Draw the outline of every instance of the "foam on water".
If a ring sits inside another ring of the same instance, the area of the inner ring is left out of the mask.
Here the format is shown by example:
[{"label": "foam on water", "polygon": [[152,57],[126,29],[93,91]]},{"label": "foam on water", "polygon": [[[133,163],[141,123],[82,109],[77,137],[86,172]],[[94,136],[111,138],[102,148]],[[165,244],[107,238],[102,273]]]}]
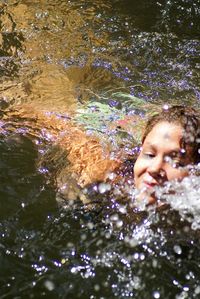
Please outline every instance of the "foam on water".
[{"label": "foam on water", "polygon": [[180,182],[177,181],[169,182],[162,188],[157,188],[157,195],[159,199],[163,202],[164,201],[170,205],[174,209],[178,211],[183,218],[191,223],[192,229],[200,229],[200,177],[198,176],[192,175],[187,177],[186,177]]}]

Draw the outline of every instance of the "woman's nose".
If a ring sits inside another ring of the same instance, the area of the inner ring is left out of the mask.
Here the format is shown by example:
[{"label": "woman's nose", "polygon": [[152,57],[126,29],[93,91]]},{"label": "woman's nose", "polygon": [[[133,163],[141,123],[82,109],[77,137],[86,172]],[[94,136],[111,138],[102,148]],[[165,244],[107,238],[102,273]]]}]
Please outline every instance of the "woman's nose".
[{"label": "woman's nose", "polygon": [[150,176],[162,176],[160,177],[164,176],[165,172],[164,167],[164,162],[162,158],[163,157],[154,157],[151,162],[148,168],[148,172],[152,175]]}]

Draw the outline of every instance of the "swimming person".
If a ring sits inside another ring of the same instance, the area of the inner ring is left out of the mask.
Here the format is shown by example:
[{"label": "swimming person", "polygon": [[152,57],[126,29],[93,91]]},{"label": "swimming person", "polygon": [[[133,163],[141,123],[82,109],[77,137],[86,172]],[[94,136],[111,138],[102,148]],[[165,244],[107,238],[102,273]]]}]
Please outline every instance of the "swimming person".
[{"label": "swimming person", "polygon": [[134,175],[135,187],[138,191],[138,200],[146,200],[148,204],[152,204],[156,202],[155,189],[156,186],[163,186],[166,182],[175,180],[182,181],[182,179],[190,174],[188,166],[198,164],[200,161],[200,123],[199,112],[192,108],[183,106],[172,106],[172,107],[164,109],[161,113],[153,115],[147,122],[142,139],[142,144],[140,152],[134,166]]},{"label": "swimming person", "polygon": [[[43,167],[49,171],[54,176],[58,189],[66,199],[73,199],[78,197],[84,201],[80,196],[81,190],[86,187],[96,183],[107,182],[115,189],[122,187],[122,195],[126,196],[124,185],[125,181],[130,181],[129,186],[137,189],[137,199],[152,204],[156,202],[155,187],[162,186],[168,181],[181,180],[190,174],[188,166],[198,164],[200,161],[199,144],[200,140],[199,111],[189,107],[181,106],[173,106],[151,116],[147,122],[143,133],[141,150],[137,158],[133,154],[129,162],[130,155],[126,156],[126,151],[120,148],[117,153],[113,156],[113,149],[109,142],[104,142],[94,134],[89,134],[79,125],[73,121],[73,117],[60,117],[55,114],[42,112],[29,105],[24,105],[14,110],[2,112],[2,119],[5,123],[1,130],[5,130],[6,126],[10,130],[19,132],[18,127],[27,128],[26,133],[30,136],[42,138],[49,140],[49,144],[39,157],[39,168]],[[9,124],[13,124],[13,129],[9,128]],[[137,116],[138,127],[140,121]],[[133,161],[136,161],[133,168]],[[72,190],[75,185],[75,191]]]}]

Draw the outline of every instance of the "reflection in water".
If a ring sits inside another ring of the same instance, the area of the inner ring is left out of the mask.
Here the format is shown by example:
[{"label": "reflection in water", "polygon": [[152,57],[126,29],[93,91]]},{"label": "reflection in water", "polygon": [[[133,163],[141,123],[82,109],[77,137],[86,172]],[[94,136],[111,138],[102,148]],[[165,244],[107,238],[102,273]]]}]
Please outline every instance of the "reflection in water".
[{"label": "reflection in water", "polygon": [[[62,77],[65,84],[57,98],[59,104],[54,107],[61,106],[62,110],[76,103],[79,96],[86,98],[85,89],[91,89],[95,93],[102,94],[102,88],[108,89],[108,77],[114,90],[120,88],[127,92],[151,101],[161,99],[165,101],[174,100],[189,102],[199,97],[198,80],[198,71],[199,41],[195,39],[199,24],[195,21],[198,14],[195,1],[191,5],[191,26],[192,30],[186,38],[177,36],[172,29],[176,27],[177,19],[171,20],[171,14],[177,13],[174,4],[164,6],[145,2],[139,5],[129,1],[122,7],[120,1],[95,3],[75,1],[69,2],[59,1],[59,5],[54,1],[32,3],[25,1],[19,1],[9,5],[2,4],[1,13],[1,22],[3,45],[3,50],[6,54],[6,60],[9,67],[4,67],[10,74],[14,75],[13,68],[17,71],[18,76],[15,75],[13,87],[7,84],[3,90],[9,101],[18,94],[18,101],[33,101],[48,106],[47,94],[50,102],[55,102],[55,96],[51,96],[51,90],[60,91],[60,81],[54,77]],[[182,6],[177,4],[179,16],[183,19],[185,10],[189,10],[187,2],[181,1]],[[95,73],[91,72],[92,67],[104,69],[101,78]],[[45,71],[49,63],[57,76],[53,77]],[[76,76],[73,76],[72,83],[68,74],[75,65],[77,69]],[[81,92],[79,77],[83,67],[86,67],[84,78],[81,82]],[[187,31],[189,27],[187,22],[181,26]],[[155,18],[149,16],[149,11],[154,12]],[[44,95],[42,89],[46,85],[46,92]],[[162,20],[166,26],[160,26]],[[141,24],[146,24],[149,28],[145,28]],[[101,84],[101,91],[97,88]],[[47,77],[45,83],[43,76]],[[34,94],[37,88],[37,95]]]},{"label": "reflection in water", "polygon": [[[60,205],[65,194],[58,194],[56,175],[51,169],[68,166],[63,151],[55,146],[55,136],[50,135],[48,129],[55,132],[57,128],[48,124],[49,114],[40,124],[31,114],[35,111],[53,111],[58,118],[72,119],[85,127],[91,133],[97,131],[100,136],[108,137],[114,149],[135,142],[137,132],[129,124],[140,119],[152,104],[176,102],[199,106],[199,18],[198,1],[181,0],[156,2],[128,0],[96,1],[43,1],[13,0],[0,3],[0,67],[1,115],[0,130],[1,134],[0,147],[0,232],[1,236],[0,253],[0,282],[2,298],[44,298],[157,298],[184,299],[199,298],[200,291],[199,258],[199,211],[198,194],[199,179],[195,177],[183,182],[184,194],[170,185],[160,194],[173,208],[167,207],[158,211],[154,209],[144,212],[133,207],[134,195],[133,187],[121,178],[112,189],[106,184],[95,184],[83,190],[67,172],[63,178],[69,199]],[[33,105],[24,119],[18,110],[13,113],[9,107],[25,103]],[[54,159],[47,167],[38,167],[38,158],[43,157],[50,159],[52,154]],[[94,209],[90,209],[78,200],[83,195],[93,200]],[[170,197],[165,193],[175,189],[179,192]],[[137,99],[128,95],[144,99],[136,103]],[[132,165],[130,160],[130,173]]]}]

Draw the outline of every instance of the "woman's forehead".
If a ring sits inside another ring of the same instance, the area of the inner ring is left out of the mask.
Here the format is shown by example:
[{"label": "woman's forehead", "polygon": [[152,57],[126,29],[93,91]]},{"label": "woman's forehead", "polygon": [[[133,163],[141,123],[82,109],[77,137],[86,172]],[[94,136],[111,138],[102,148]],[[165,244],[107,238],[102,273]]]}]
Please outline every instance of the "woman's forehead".
[{"label": "woman's forehead", "polygon": [[183,127],[180,125],[173,123],[165,122],[161,122],[157,124],[156,124],[148,134],[145,139],[144,141],[149,142],[151,142],[151,140],[165,140],[167,143],[167,140],[175,140],[179,141],[183,136]]}]

